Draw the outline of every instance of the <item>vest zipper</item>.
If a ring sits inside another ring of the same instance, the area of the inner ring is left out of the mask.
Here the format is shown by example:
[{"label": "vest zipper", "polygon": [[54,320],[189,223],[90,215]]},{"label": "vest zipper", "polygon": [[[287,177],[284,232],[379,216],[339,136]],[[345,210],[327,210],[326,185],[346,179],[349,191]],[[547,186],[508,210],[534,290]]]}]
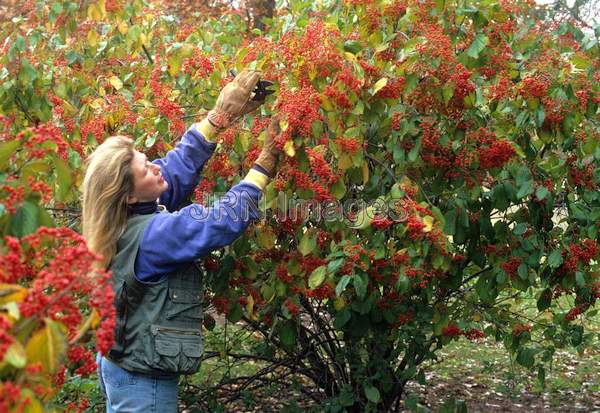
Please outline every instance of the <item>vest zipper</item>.
[{"label": "vest zipper", "polygon": [[151,329],[152,333],[155,335],[162,331],[167,332],[169,332],[182,335],[192,335],[201,336],[201,332],[200,331],[192,330],[184,330],[175,328],[154,326]]}]

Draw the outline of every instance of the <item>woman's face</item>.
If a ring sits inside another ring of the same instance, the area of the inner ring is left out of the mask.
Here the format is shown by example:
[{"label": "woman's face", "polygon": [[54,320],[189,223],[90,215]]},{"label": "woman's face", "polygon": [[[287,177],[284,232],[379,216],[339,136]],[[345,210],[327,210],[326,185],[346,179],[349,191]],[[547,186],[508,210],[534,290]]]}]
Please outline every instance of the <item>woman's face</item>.
[{"label": "woman's face", "polygon": [[144,154],[134,149],[134,157],[131,164],[132,172],[134,180],[134,191],[128,198],[127,203],[154,201],[168,188],[168,183],[162,176],[159,166],[151,163]]}]

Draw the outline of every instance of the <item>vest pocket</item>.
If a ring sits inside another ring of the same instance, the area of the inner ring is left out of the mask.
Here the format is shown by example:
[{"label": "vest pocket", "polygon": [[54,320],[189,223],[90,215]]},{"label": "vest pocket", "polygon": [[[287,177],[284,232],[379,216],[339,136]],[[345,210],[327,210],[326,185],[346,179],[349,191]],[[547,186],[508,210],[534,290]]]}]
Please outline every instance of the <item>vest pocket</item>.
[{"label": "vest pocket", "polygon": [[202,295],[199,291],[170,288],[169,289],[170,308],[166,311],[166,319],[172,319],[178,317],[182,317],[197,320],[202,320]]},{"label": "vest pocket", "polygon": [[152,325],[151,330],[154,340],[154,368],[170,373],[192,374],[198,370],[201,361],[202,349],[202,342],[201,331],[193,329],[176,328]]}]

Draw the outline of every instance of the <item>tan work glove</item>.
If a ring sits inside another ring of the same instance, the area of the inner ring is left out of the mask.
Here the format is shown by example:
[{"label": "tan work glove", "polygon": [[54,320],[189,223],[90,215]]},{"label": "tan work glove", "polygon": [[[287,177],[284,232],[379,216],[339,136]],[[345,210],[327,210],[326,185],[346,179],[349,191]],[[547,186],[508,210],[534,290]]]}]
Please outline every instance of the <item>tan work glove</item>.
[{"label": "tan work glove", "polygon": [[280,128],[279,124],[280,118],[277,114],[272,118],[266,132],[266,135],[261,152],[255,162],[255,165],[257,165],[265,171],[269,177],[273,178],[274,177],[280,151],[277,148],[275,144],[275,138],[280,134]]},{"label": "tan work glove", "polygon": [[224,129],[229,127],[242,116],[254,110],[261,105],[264,101],[257,101],[251,100],[255,88],[260,78],[260,72],[253,70],[244,70],[235,77],[233,81],[226,85],[220,93],[216,103],[215,108],[208,113],[208,120],[216,129]]}]

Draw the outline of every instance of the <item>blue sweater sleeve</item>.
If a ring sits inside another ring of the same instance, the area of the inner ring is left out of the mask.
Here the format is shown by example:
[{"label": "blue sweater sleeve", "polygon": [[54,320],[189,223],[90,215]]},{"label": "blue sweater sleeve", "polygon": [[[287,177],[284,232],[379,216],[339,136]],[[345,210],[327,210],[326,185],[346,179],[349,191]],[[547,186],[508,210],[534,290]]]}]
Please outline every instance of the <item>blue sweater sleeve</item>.
[{"label": "blue sweater sleeve", "polygon": [[214,250],[230,244],[243,233],[251,222],[259,218],[258,202],[262,195],[260,189],[250,183],[243,181],[233,187],[220,199],[210,207],[205,207],[199,204],[192,204],[174,213],[158,213],[150,221],[143,234],[135,264],[136,277],[142,282],[159,282],[163,280],[166,274],[174,270],[181,265],[192,261]]},{"label": "blue sweater sleeve", "polygon": [[168,211],[175,211],[182,202],[196,186],[199,181],[199,173],[208,159],[210,158],[217,144],[207,141],[193,124],[184,134],[180,142],[163,158],[152,161],[161,167],[161,171],[165,179],[168,183],[168,189],[160,196],[159,203],[164,204]]}]

